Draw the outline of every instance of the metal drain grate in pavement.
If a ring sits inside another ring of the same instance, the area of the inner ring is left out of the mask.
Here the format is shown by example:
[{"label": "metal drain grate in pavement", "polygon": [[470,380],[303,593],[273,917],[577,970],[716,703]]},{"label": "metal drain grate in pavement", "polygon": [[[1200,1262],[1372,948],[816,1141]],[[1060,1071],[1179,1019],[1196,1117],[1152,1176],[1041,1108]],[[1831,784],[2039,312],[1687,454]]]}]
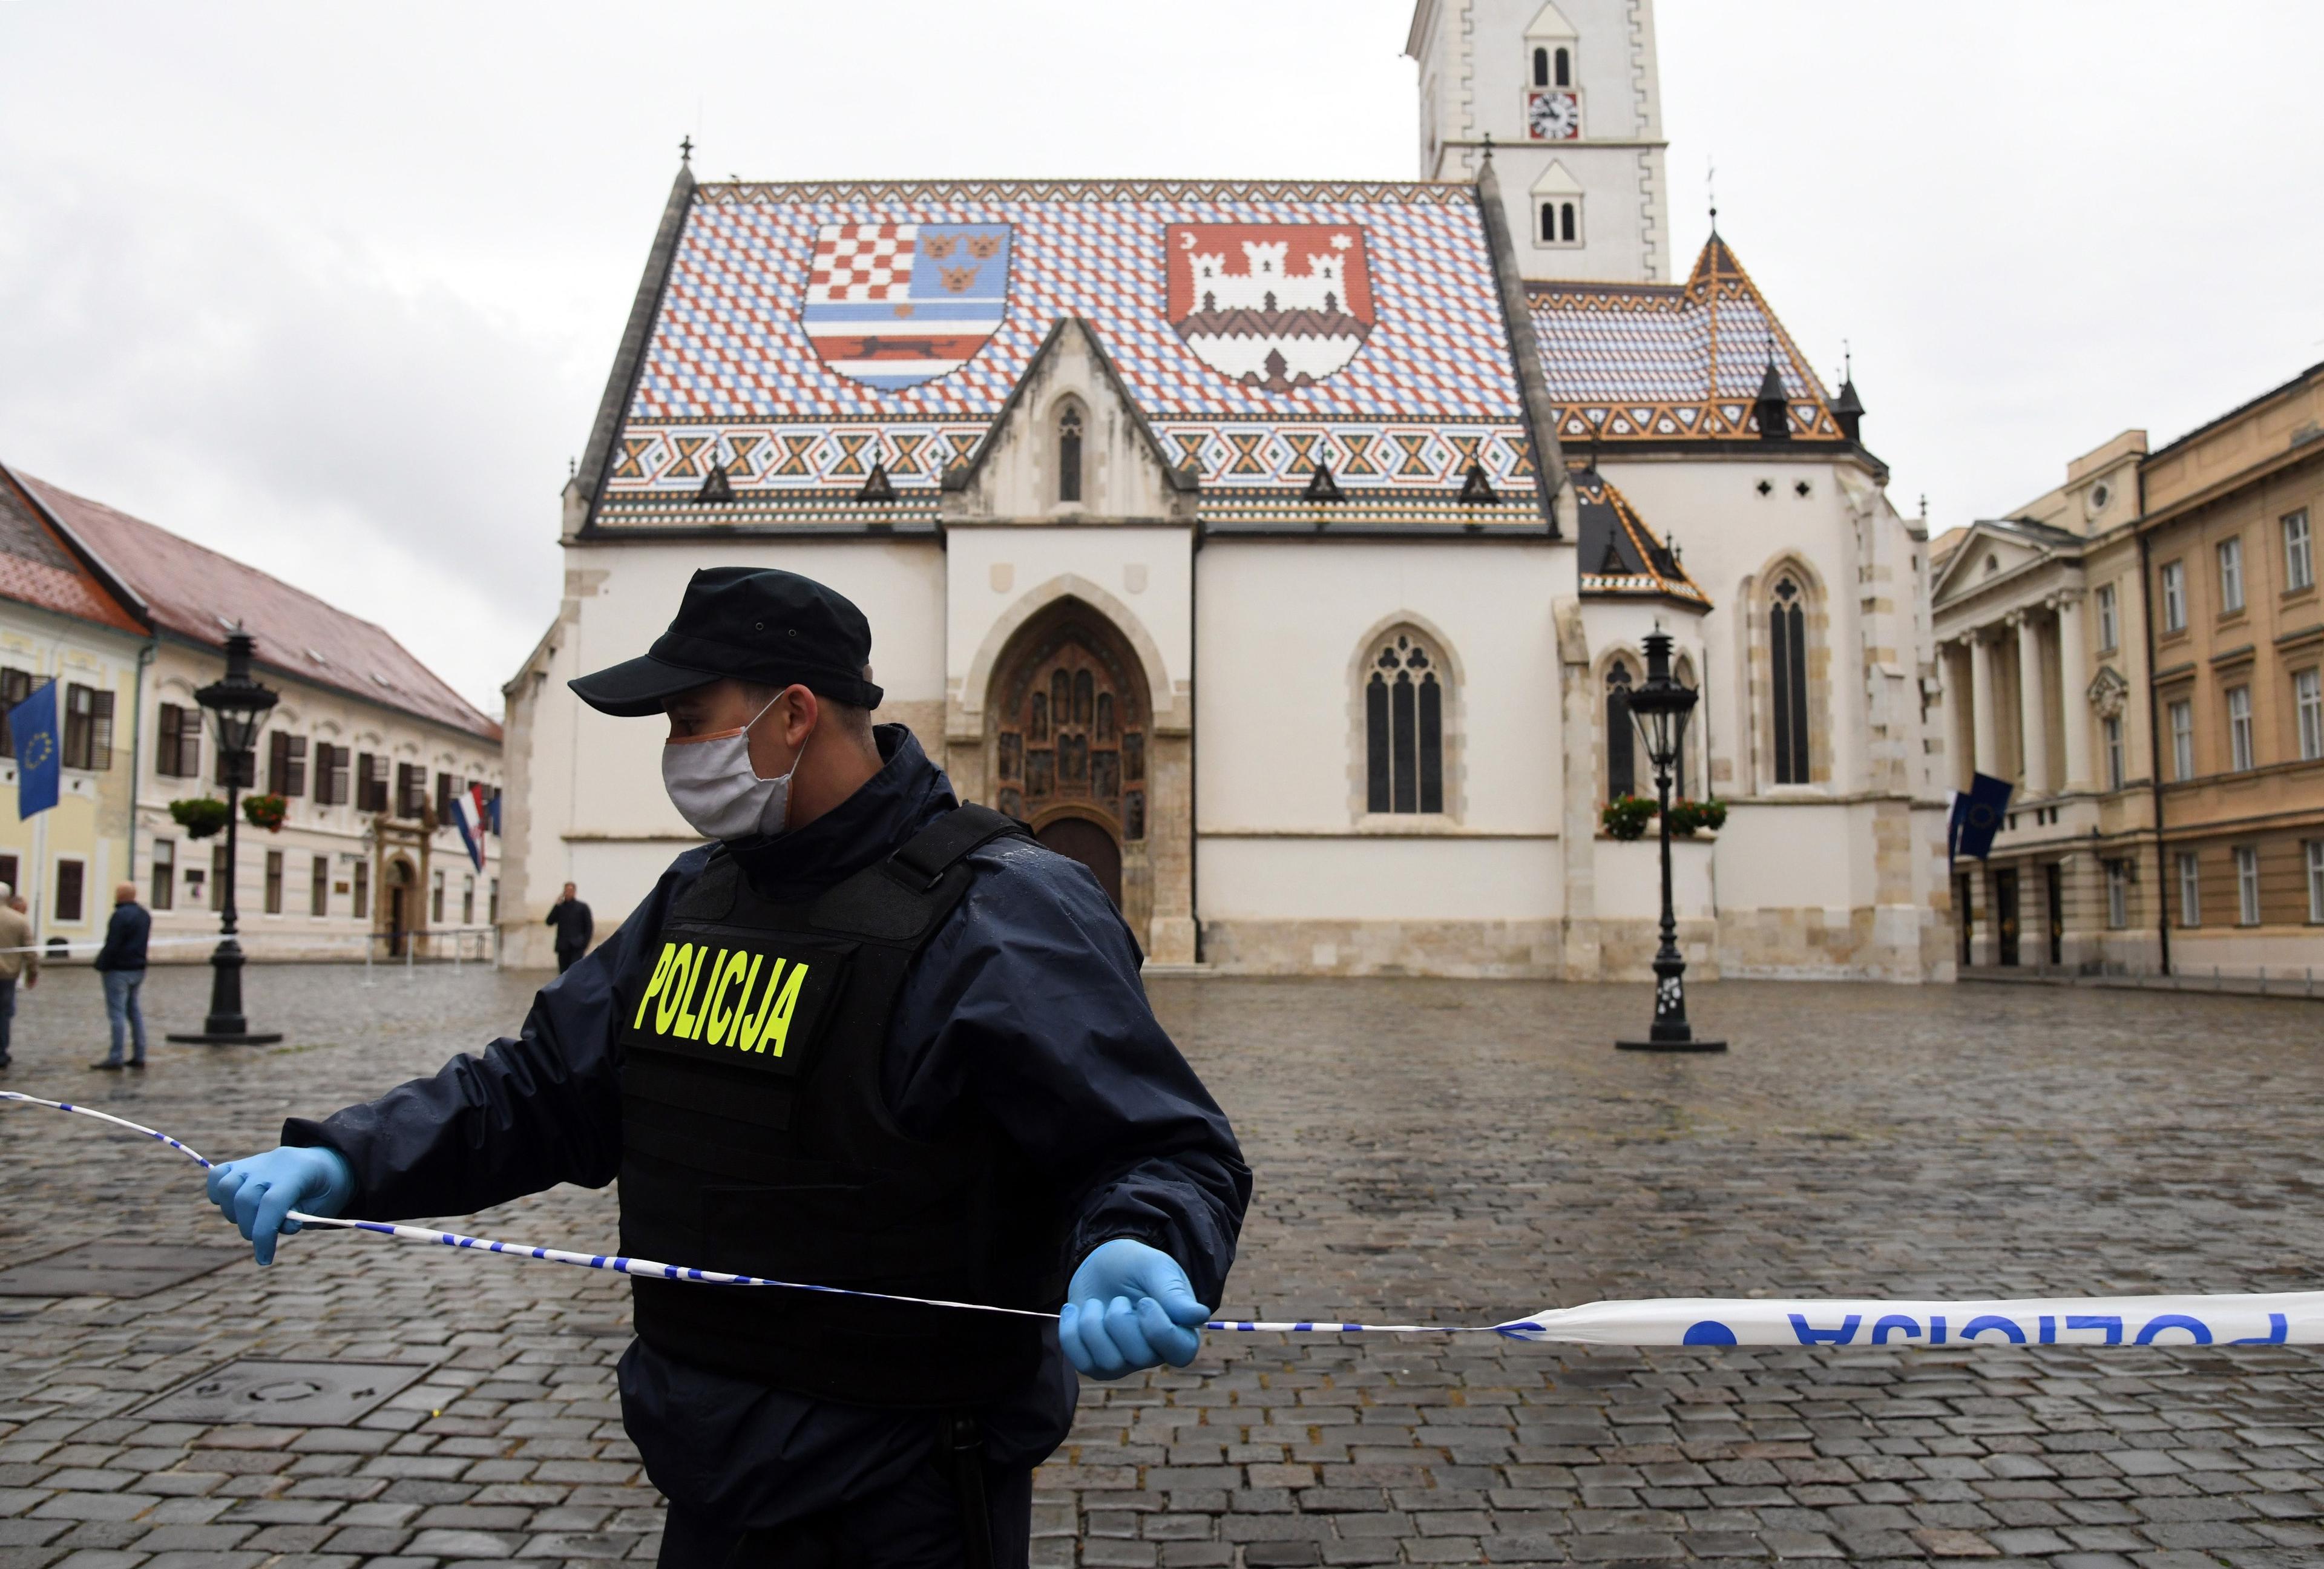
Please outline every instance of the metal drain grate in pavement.
[{"label": "metal drain grate in pavement", "polygon": [[209,1273],[242,1257],[246,1250],[237,1247],[203,1247],[99,1240],[0,1270],[0,1297],[59,1297],[99,1296],[118,1298],[141,1297]]},{"label": "metal drain grate in pavement", "polygon": [[404,1364],[279,1361],[244,1360],[222,1365],[138,1410],[137,1415],[148,1420],[298,1426],[338,1426],[351,1425],[420,1379],[429,1369]]}]

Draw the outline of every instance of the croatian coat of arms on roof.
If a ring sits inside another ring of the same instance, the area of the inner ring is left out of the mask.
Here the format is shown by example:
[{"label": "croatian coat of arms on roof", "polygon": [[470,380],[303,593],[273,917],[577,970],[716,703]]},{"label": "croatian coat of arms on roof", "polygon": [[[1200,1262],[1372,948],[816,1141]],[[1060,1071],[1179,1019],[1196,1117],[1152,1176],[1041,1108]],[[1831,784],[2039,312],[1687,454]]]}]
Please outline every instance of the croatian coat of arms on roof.
[{"label": "croatian coat of arms on roof", "polygon": [[877,388],[898,389],[927,383],[958,368],[984,346],[1004,320],[1008,300],[1012,230],[1008,224],[879,222],[820,226],[801,311],[802,324],[821,362],[841,374]]},{"label": "croatian coat of arms on roof", "polygon": [[1172,225],[1167,232],[1169,320],[1179,337],[1200,361],[1243,385],[1283,392],[1319,382],[1345,367],[1362,348],[1374,323],[1374,309],[1363,233],[1353,225]]}]

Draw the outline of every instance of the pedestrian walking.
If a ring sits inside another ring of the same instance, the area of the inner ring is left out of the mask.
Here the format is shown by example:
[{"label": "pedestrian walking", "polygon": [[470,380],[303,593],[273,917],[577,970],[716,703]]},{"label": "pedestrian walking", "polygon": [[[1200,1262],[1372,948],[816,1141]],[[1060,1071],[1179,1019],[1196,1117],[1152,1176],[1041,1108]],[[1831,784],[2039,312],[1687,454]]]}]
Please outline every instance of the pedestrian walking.
[{"label": "pedestrian walking", "polygon": [[28,990],[38,984],[39,959],[24,903],[9,884],[0,882],[0,1070],[11,1066],[12,1030],[18,979]]},{"label": "pedestrian walking", "polygon": [[576,883],[566,882],[560,896],[549,913],[546,924],[557,930],[554,941],[558,973],[563,975],[586,953],[595,931],[591,908],[577,898]]},{"label": "pedestrian walking", "polygon": [[122,1071],[125,1037],[132,1046],[134,1054],[125,1066],[142,1071],[146,1066],[147,1035],[138,996],[145,978],[151,914],[137,902],[135,883],[124,881],[115,886],[115,903],[102,946],[92,964],[101,976],[110,1031],[109,1057],[90,1066],[96,1070]]},{"label": "pedestrian walking", "polygon": [[651,652],[571,683],[601,713],[668,718],[660,767],[672,804],[711,844],[681,854],[614,935],[539,992],[521,1033],[359,1107],[284,1123],[283,1147],[214,1169],[208,1192],[268,1263],[290,1211],[375,1219],[473,1212],[561,1182],[619,1186],[622,1249],[630,1255],[768,1278],[1028,1311],[1019,1315],[815,1292],[632,1278],[636,1338],[619,1364],[624,1422],[669,1509],[659,1564],[682,1569],[848,1564],[853,1569],[1019,1569],[1028,1562],[1032,1471],[1067,1435],[1076,1407],[1075,1371],[1100,1379],[1193,1359],[1231,1262],[1251,1181],[1226,1119],[1148,1009],[1136,942],[1095,877],[992,809],[957,803],[950,782],[903,725],[872,725],[871,630],[858,608],[825,586],[775,569],[701,570]]}]

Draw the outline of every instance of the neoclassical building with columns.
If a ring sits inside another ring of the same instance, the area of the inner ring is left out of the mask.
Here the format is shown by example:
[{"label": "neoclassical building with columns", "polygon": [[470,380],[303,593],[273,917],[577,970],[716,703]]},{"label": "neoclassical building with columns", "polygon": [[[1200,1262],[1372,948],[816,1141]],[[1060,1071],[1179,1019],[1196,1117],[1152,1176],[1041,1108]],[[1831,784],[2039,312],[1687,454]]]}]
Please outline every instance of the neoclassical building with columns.
[{"label": "neoclassical building with columns", "polygon": [[822,578],[863,605],[890,718],[910,725],[966,796],[1020,817],[1111,891],[1153,962],[1249,972],[1600,977],[1645,974],[1659,894],[1651,843],[1607,837],[1600,816],[1609,797],[1654,789],[1627,713],[1646,632],[1665,626],[1703,697],[1686,739],[1678,793],[1729,803],[1725,829],[1677,845],[1682,937],[1707,973],[1934,979],[1952,966],[1923,525],[1891,507],[1852,383],[1830,391],[1716,231],[1671,282],[1650,14],[1628,0],[1422,3],[1408,42],[1422,68],[1425,179],[1409,182],[700,182],[680,169],[562,517],[567,593],[539,647],[508,687],[507,939],[521,960],[558,886],[576,881],[609,926],[692,839],[663,798],[649,737],[580,706],[564,681],[646,646],[699,566],[766,563]]}]

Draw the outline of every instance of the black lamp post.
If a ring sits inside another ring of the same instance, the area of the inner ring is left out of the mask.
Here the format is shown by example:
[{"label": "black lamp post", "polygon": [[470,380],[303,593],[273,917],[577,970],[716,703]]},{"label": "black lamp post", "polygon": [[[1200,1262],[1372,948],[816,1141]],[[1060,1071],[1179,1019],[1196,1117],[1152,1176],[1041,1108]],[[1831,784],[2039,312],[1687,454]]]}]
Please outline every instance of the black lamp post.
[{"label": "black lamp post", "polygon": [[1698,699],[1698,692],[1678,681],[1671,672],[1672,637],[1658,628],[1645,638],[1647,671],[1644,683],[1630,696],[1628,706],[1655,771],[1660,805],[1661,944],[1652,965],[1656,977],[1655,1016],[1646,1040],[1617,1040],[1619,1049],[1687,1052],[1723,1052],[1727,1043],[1694,1038],[1686,1016],[1683,986],[1684,961],[1677,944],[1672,877],[1670,814],[1674,777],[1688,718]]},{"label": "black lamp post", "polygon": [[249,672],[254,640],[237,625],[226,640],[226,667],[224,678],[195,693],[198,705],[210,712],[227,789],[226,849],[220,941],[212,955],[213,987],[209,1011],[201,1032],[169,1035],[171,1041],[207,1044],[268,1045],[283,1039],[280,1032],[250,1032],[242,1001],[241,974],[245,959],[237,941],[236,869],[237,865],[240,777],[265,716],[277,702],[277,694],[255,681]]}]

